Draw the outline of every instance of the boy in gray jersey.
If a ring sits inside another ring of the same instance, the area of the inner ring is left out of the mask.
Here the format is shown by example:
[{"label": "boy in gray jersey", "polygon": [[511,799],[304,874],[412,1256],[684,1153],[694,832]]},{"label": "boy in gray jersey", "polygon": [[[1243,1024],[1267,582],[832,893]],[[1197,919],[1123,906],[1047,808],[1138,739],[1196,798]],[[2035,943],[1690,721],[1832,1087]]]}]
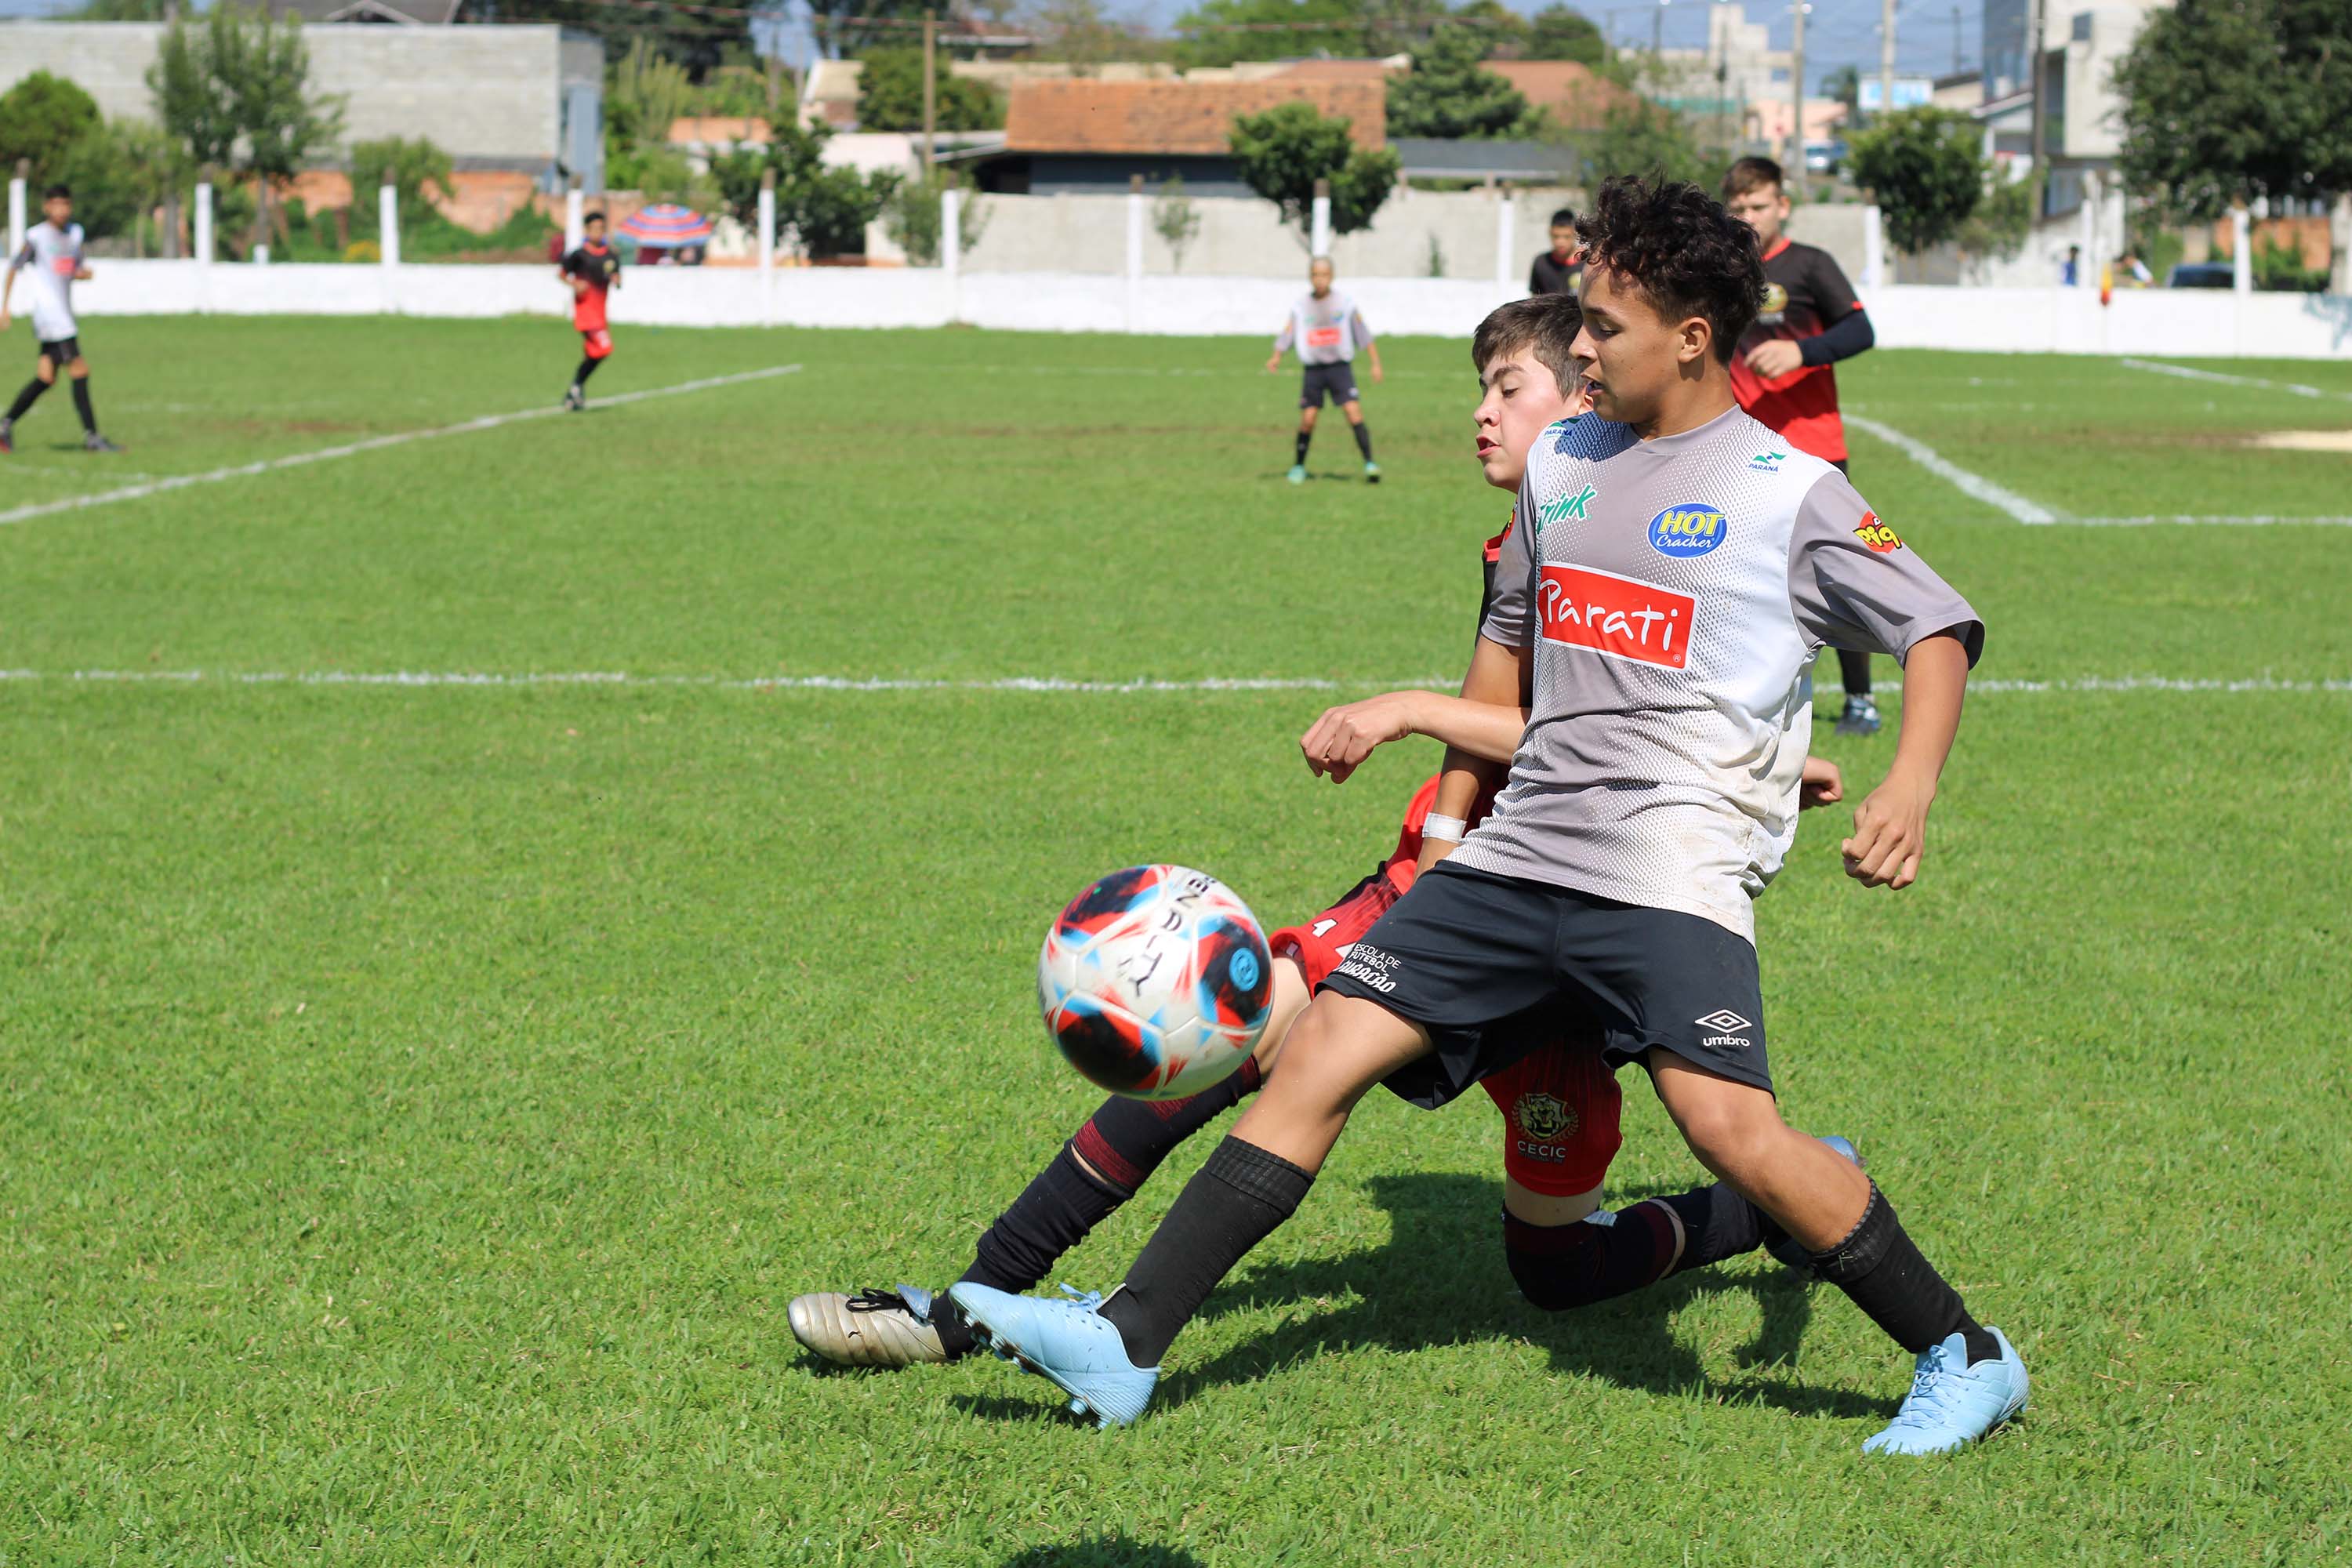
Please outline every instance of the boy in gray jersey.
[{"label": "boy in gray jersey", "polygon": [[1303,370],[1300,423],[1296,436],[1294,464],[1286,477],[1296,486],[1307,479],[1305,460],[1321,406],[1327,396],[1341,407],[1361,452],[1367,482],[1379,483],[1381,472],[1373,456],[1352,369],[1353,353],[1360,345],[1366,352],[1375,384],[1384,379],[1377,344],[1352,298],[1333,289],[1333,265],[1328,258],[1318,257],[1310,265],[1310,291],[1296,301],[1279,331],[1265,367],[1269,374],[1277,372],[1284,352],[1295,346]]},{"label": "boy in gray jersey", "polygon": [[[1916,877],[1927,813],[1983,633],[1979,618],[1822,460],[1790,453],[1736,405],[1727,364],[1765,290],[1754,235],[1695,186],[1612,180],[1580,230],[1588,246],[1578,359],[1593,388],[1595,418],[1558,425],[1532,455],[1465,697],[1528,710],[1525,732],[1495,810],[1372,927],[1289,1033],[1280,1070],[1187,1188],[1111,1298],[1053,1303],[963,1285],[950,1294],[984,1341],[1046,1374],[1107,1421],[1132,1421],[1150,1401],[1161,1354],[1231,1267],[1297,1210],[1360,1095],[1406,1067],[1475,1081],[1504,1018],[1580,1008],[1601,1016],[1612,1058],[1641,1062],[1699,1161],[1788,1233],[1814,1268],[1917,1358],[1910,1394],[1864,1451],[1923,1454],[1961,1447],[2022,1409],[2029,1391],[2022,1363],[2000,1331],[1977,1323],[1859,1166],[1782,1121],[1770,1089],[1750,903],[1777,870],[1790,837],[1811,719],[1798,685],[1822,645],[1885,651],[1906,665],[1903,731],[1887,780],[1864,802],[1843,850],[1849,873],[1868,886],[1905,887]],[[1448,770],[1434,811],[1458,816],[1480,781],[1470,765]]]},{"label": "boy in gray jersey", "polygon": [[13,426],[65,370],[71,381],[76,406],[85,431],[84,448],[97,453],[120,450],[98,431],[89,386],[89,368],[79,349],[70,297],[70,284],[92,277],[83,258],[82,227],[72,223],[72,199],[69,188],[57,184],[45,192],[44,222],[29,230],[19,252],[10,259],[5,283],[0,283],[0,334],[12,323],[8,307],[20,272],[26,274],[37,350],[37,371],[0,421],[0,455],[13,452]]}]

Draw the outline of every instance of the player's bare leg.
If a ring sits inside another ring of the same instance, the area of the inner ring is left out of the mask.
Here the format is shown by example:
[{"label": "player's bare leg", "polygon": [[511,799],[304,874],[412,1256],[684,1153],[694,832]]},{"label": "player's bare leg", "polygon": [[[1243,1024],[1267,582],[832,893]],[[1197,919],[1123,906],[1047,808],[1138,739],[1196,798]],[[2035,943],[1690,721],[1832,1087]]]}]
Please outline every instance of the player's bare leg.
[{"label": "player's bare leg", "polygon": [[1342,411],[1348,420],[1364,462],[1364,474],[1368,482],[1379,483],[1381,472],[1373,458],[1370,436],[1360,400],[1349,400],[1342,405]]}]

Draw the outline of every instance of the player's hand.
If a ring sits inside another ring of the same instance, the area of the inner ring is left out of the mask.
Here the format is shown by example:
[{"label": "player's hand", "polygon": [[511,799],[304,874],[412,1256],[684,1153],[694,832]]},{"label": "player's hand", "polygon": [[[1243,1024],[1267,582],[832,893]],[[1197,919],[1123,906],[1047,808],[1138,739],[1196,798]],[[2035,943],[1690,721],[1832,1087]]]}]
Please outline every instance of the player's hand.
[{"label": "player's hand", "polygon": [[1916,880],[1924,847],[1926,820],[1936,792],[1933,780],[1920,781],[1900,773],[1892,774],[1867,796],[1856,812],[1854,833],[1840,846],[1847,874],[1867,887],[1906,888]]},{"label": "player's hand", "polygon": [[1842,772],[1833,762],[1824,758],[1808,756],[1803,764],[1801,779],[1800,810],[1833,804],[1843,798]]},{"label": "player's hand", "polygon": [[1777,379],[1802,367],[1802,350],[1796,341],[1776,339],[1759,344],[1745,357],[1749,368],[1767,380]]},{"label": "player's hand", "polygon": [[81,265],[77,268],[74,277],[77,281],[88,281],[92,279],[94,275],[91,269],[86,265]]},{"label": "player's hand", "polygon": [[1384,369],[1379,362],[1375,360],[1371,366],[1371,379],[1376,384],[1381,384],[1384,381]]},{"label": "player's hand", "polygon": [[1341,784],[1379,745],[1408,737],[1416,731],[1412,721],[1417,692],[1395,692],[1327,710],[1301,738],[1300,746],[1307,763],[1313,773]]},{"label": "player's hand", "polygon": [[1279,370],[1281,356],[1278,352],[1266,361],[1265,368],[1267,374],[1275,374]]}]

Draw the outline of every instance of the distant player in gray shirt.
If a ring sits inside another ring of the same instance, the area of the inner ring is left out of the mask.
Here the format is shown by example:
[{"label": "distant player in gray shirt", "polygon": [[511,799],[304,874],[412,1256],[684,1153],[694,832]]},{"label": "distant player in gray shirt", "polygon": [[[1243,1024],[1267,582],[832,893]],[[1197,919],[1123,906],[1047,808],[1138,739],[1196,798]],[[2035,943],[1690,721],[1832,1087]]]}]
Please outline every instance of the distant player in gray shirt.
[{"label": "distant player in gray shirt", "polygon": [[[1843,851],[1849,874],[1867,886],[1908,886],[1983,628],[1977,616],[1824,461],[1792,453],[1736,405],[1727,364],[1765,292],[1754,234],[1696,185],[1614,179],[1579,229],[1587,247],[1577,361],[1592,386],[1595,416],[1555,426],[1532,455],[1464,697],[1526,713],[1524,734],[1494,810],[1451,857],[1425,848],[1430,869],[1357,942],[1286,1037],[1279,1069],[1181,1196],[1118,1290],[1098,1304],[1022,1302],[1017,1332],[991,1321],[994,1342],[1097,1407],[1139,1413],[1170,1344],[1226,1272],[1298,1207],[1361,1094],[1405,1068],[1473,1082],[1499,1068],[1509,1021],[1532,1015],[1592,1017],[1612,1058],[1640,1061],[1699,1161],[1784,1229],[1812,1266],[1916,1358],[1911,1393],[1864,1451],[1920,1455],[1961,1447],[2022,1409],[2029,1388],[2021,1360],[1929,1264],[1860,1165],[1784,1122],[1772,1093],[1750,903],[1777,871],[1790,838],[1811,719],[1799,683],[1823,645],[1890,653],[1906,668],[1902,733],[1888,777],[1862,805]],[[1431,818],[1462,816],[1479,779],[1470,764],[1448,767]]]},{"label": "distant player in gray shirt", "polygon": [[1327,398],[1339,405],[1350,426],[1362,458],[1367,482],[1378,483],[1381,474],[1374,459],[1351,363],[1359,346],[1366,353],[1375,384],[1384,378],[1375,338],[1352,298],[1333,289],[1333,268],[1328,258],[1318,258],[1310,264],[1310,291],[1296,301],[1276,337],[1265,368],[1269,374],[1278,371],[1284,351],[1295,348],[1303,370],[1299,426],[1296,436],[1294,463],[1286,476],[1291,484],[1302,484],[1307,477],[1305,461],[1320,408]]}]

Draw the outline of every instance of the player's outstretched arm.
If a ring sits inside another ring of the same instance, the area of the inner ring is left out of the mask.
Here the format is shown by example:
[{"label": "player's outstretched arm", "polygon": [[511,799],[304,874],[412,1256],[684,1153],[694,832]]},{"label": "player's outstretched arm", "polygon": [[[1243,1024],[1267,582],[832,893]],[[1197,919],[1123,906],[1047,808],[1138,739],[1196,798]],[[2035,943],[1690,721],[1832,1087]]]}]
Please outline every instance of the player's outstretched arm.
[{"label": "player's outstretched arm", "polygon": [[1379,746],[1414,735],[1426,735],[1483,762],[1508,763],[1527,724],[1525,710],[1516,705],[1488,704],[1432,691],[1414,689],[1397,691],[1326,710],[1301,739],[1301,751],[1311,771],[1340,784]]},{"label": "player's outstretched arm", "polygon": [[[1481,795],[1500,787],[1508,776],[1508,763],[1488,761],[1448,745],[1430,815],[1442,824],[1435,831],[1426,822],[1416,872],[1424,872],[1454,851],[1460,839],[1444,836],[1443,819],[1465,820]],[[1476,639],[1460,694],[1464,701],[1496,707],[1512,704],[1524,710],[1531,699],[1532,655],[1528,648],[1508,647],[1483,635]]]},{"label": "player's outstretched arm", "polygon": [[1916,880],[1924,846],[1926,820],[1960,720],[1969,668],[1968,648],[1958,637],[1942,632],[1916,643],[1906,658],[1901,727],[1895,758],[1885,780],[1856,809],[1854,833],[1841,846],[1847,873],[1868,887],[1905,888]]}]

